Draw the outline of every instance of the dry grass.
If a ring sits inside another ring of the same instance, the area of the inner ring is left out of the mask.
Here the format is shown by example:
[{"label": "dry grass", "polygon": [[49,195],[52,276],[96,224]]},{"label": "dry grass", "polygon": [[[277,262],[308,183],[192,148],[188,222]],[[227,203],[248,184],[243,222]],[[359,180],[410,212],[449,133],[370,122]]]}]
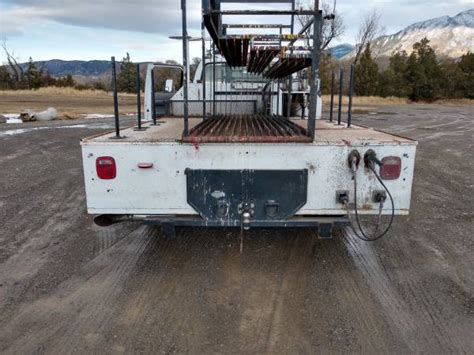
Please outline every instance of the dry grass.
[{"label": "dry grass", "polygon": [[[26,109],[41,111],[54,106],[58,111],[61,118],[79,118],[83,115],[95,113],[100,114],[113,114],[113,101],[112,94],[103,91],[91,90],[78,90],[71,88],[61,88],[51,87],[32,91],[27,90],[17,91],[0,91],[0,113],[19,113]],[[353,97],[354,112],[370,112],[381,106],[400,106],[413,104],[409,100],[401,98],[393,97],[384,98],[378,97]],[[136,99],[134,94],[119,94],[120,106],[121,114],[136,113]],[[448,100],[438,101],[432,104],[426,103],[416,103],[420,105],[474,105],[474,100],[462,99],[456,100]],[[330,101],[329,95],[323,96],[323,101],[326,109]],[[347,110],[348,99],[345,95],[343,99],[343,109]],[[335,102],[337,106],[338,98],[335,97]]]},{"label": "dry grass", "polygon": [[473,106],[474,104],[474,100],[470,99],[451,99],[447,100],[440,100],[435,102],[434,104],[443,105],[462,106]]},{"label": "dry grass", "polygon": [[[113,114],[113,99],[112,94],[103,91],[91,90],[78,90],[71,88],[59,88],[51,87],[32,91],[27,90],[13,91],[0,91],[0,113],[19,113],[26,109],[41,111],[49,107],[53,107],[57,109],[61,118],[80,118],[82,115],[95,113],[100,114]],[[136,99],[135,95],[127,94],[120,94],[119,97],[121,114],[136,113]]]},{"label": "dry grass", "polygon": [[[406,105],[410,103],[410,101],[406,99],[395,97],[389,97],[385,98],[379,97],[375,97],[369,96],[371,97],[353,97],[353,106],[387,106],[392,105],[397,106],[402,105]],[[330,102],[330,95],[323,95],[323,102],[328,103]],[[343,105],[348,105],[348,97],[344,95],[343,100]],[[338,103],[338,97],[335,97],[335,103]]]},{"label": "dry grass", "polygon": [[[400,106],[417,104],[424,105],[474,105],[474,100],[466,99],[454,99],[440,100],[432,103],[426,102],[417,102],[415,103],[407,99],[396,97],[385,97],[387,98],[372,96],[365,97],[359,96],[355,96],[353,99],[353,105],[356,107],[361,106],[362,109],[369,109],[381,106]],[[330,103],[330,95],[323,95],[323,103]],[[348,97],[344,95],[343,100],[343,105],[348,105]],[[339,103],[337,95],[335,98],[335,104]]]}]

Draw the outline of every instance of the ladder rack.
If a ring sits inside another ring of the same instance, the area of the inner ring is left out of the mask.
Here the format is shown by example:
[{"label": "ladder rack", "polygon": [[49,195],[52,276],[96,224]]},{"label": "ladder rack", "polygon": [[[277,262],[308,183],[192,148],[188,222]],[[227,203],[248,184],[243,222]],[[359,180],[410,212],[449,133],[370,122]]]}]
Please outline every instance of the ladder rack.
[{"label": "ladder rack", "polygon": [[[319,0],[315,0],[314,10],[308,10],[296,9],[296,0],[202,0],[202,29],[203,63],[205,63],[206,52],[205,31],[206,29],[216,49],[222,56],[229,67],[236,68],[245,68],[247,73],[259,75],[267,79],[269,83],[278,81],[279,86],[282,80],[287,80],[288,93],[287,98],[289,108],[291,103],[292,74],[311,67],[312,74],[310,83],[309,112],[308,127],[305,134],[312,140],[315,136],[316,112],[318,89],[321,33],[323,18],[322,12],[319,7]],[[259,16],[278,16],[287,18],[289,23],[275,24],[249,23],[224,23],[225,19],[236,16],[244,17],[244,22],[254,21]],[[230,10],[224,9],[223,4],[240,4],[283,4],[291,5],[290,9],[261,9]],[[181,0],[183,15],[183,60],[186,68],[188,61],[187,46],[186,0]],[[278,29],[280,34],[228,34],[229,29]],[[295,16],[304,15],[310,19],[296,35],[295,33]],[[183,139],[189,135],[187,122],[188,118],[185,110],[185,129],[183,133]],[[187,80],[185,80],[184,94],[185,108],[187,104]],[[206,103],[206,95],[204,90],[204,102],[203,117],[206,121],[205,107]],[[303,45],[295,45],[300,40],[308,41]],[[203,86],[205,91],[205,73],[203,79]],[[307,30],[311,30],[311,35],[306,34]],[[282,33],[288,29],[291,33]],[[290,119],[288,111],[286,119]]]}]

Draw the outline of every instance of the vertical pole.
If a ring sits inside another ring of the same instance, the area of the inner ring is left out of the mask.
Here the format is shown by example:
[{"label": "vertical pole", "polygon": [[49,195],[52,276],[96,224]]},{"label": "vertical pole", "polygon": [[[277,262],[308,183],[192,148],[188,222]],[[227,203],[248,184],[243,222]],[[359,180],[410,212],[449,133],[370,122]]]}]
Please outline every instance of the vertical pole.
[{"label": "vertical pole", "polygon": [[341,66],[340,70],[340,74],[339,78],[340,82],[339,93],[338,120],[338,125],[341,125],[342,113],[342,102],[343,96],[344,78],[344,70]]},{"label": "vertical pole", "polygon": [[349,128],[351,127],[352,119],[352,111],[353,93],[354,77],[355,67],[353,63],[351,66],[350,78],[349,89],[349,99],[348,114],[348,118],[347,127]]},{"label": "vertical pole", "polygon": [[315,11],[313,27],[313,41],[311,74],[310,93],[309,113],[308,124],[308,134],[313,140],[315,137],[316,121],[319,90],[318,79],[319,81],[319,70],[321,54],[321,37],[323,17],[319,7],[319,1],[315,0]]},{"label": "vertical pole", "polygon": [[137,124],[138,130],[142,130],[142,123],[141,104],[141,85],[140,68],[140,64],[137,64],[136,67],[137,74],[136,76],[136,80],[137,100]]},{"label": "vertical pole", "polygon": [[120,138],[120,130],[119,113],[118,92],[117,83],[116,66],[115,57],[111,57],[112,67],[112,82],[113,92],[114,106],[115,126],[116,134],[115,138]]},{"label": "vertical pole", "polygon": [[187,15],[186,0],[181,0],[182,18],[182,26],[183,48],[183,60],[184,82],[183,92],[184,100],[184,126],[183,135],[184,137],[188,136],[189,132],[189,125],[188,121],[189,111],[188,103],[189,105],[188,84],[189,77],[188,66],[188,43],[187,20]]},{"label": "vertical pole", "polygon": [[205,27],[203,21],[201,25],[202,41],[202,59],[201,66],[202,64],[202,69],[201,76],[202,74],[203,95],[203,120],[207,119],[206,118],[206,90],[207,92],[206,83],[206,60],[205,62],[206,54],[205,31]]},{"label": "vertical pole", "polygon": [[330,112],[330,122],[333,122],[334,104],[334,100],[335,82],[335,72],[336,71],[332,70],[332,74],[331,89],[331,93]]},{"label": "vertical pole", "polygon": [[155,68],[154,67],[151,71],[151,111],[153,123],[153,125],[156,125],[157,124],[156,117],[156,110],[155,91],[155,79],[154,72]]},{"label": "vertical pole", "polygon": [[[288,78],[288,88],[287,93],[288,91],[287,104],[287,119],[289,119],[291,115],[292,94],[292,73]],[[294,34],[295,16],[293,13],[291,16],[291,32],[292,36]],[[296,5],[296,0],[292,0],[292,11],[295,11]],[[291,50],[290,54],[293,54],[293,50]]]},{"label": "vertical pole", "polygon": [[215,117],[216,113],[216,63],[216,47],[214,43],[213,44],[213,114]]},{"label": "vertical pole", "polygon": [[[278,79],[277,84],[277,106],[276,115],[279,116],[280,112],[280,93],[281,79]],[[279,32],[280,38],[279,42],[281,48],[282,45],[282,41],[283,29],[280,25]]]}]

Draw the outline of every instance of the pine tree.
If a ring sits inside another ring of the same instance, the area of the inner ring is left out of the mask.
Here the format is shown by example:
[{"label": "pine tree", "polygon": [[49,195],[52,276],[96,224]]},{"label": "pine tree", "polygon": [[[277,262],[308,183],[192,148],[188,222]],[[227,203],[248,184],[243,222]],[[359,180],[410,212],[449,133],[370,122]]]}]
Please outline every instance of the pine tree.
[{"label": "pine tree", "polygon": [[385,97],[389,96],[404,97],[408,97],[409,89],[406,78],[408,55],[405,50],[401,52],[393,53],[389,59],[389,65],[387,69],[381,74],[380,79],[380,83],[378,93],[381,96]]},{"label": "pine tree", "polygon": [[441,75],[444,79],[442,83],[440,83],[440,91],[439,95],[443,98],[463,98],[465,94],[464,86],[465,82],[464,74],[459,64],[456,60],[450,59],[445,59],[440,65],[441,70],[443,74]]},{"label": "pine tree", "polygon": [[462,73],[462,83],[461,85],[465,98],[474,99],[474,53],[469,52],[469,53],[461,57],[458,65]]},{"label": "pine tree", "polygon": [[369,43],[360,57],[360,58],[355,68],[355,72],[354,89],[356,95],[363,96],[372,96],[376,95],[379,82],[379,69],[377,64],[372,57],[371,48]]},{"label": "pine tree", "polygon": [[42,87],[55,86],[57,82],[55,78],[51,76],[51,74],[46,69],[43,74],[41,80],[41,85]]},{"label": "pine tree", "polygon": [[75,82],[72,76],[73,75],[67,75],[66,77],[62,77],[57,79],[55,85],[58,87],[75,87]]},{"label": "pine tree", "polygon": [[128,52],[123,59],[117,81],[118,91],[122,92],[131,93],[136,93],[136,67],[131,60]]},{"label": "pine tree", "polygon": [[442,71],[433,48],[429,46],[429,41],[426,37],[419,42],[414,44],[413,48],[414,50],[408,59],[406,78],[410,87],[409,98],[413,101],[425,100],[432,101],[440,98],[440,89],[444,80]]},{"label": "pine tree", "polygon": [[40,88],[41,84],[42,71],[38,69],[38,68],[31,57],[30,56],[28,66],[26,71],[25,74],[26,80],[27,78],[28,89],[36,89]]},{"label": "pine tree", "polygon": [[5,66],[0,66],[0,90],[5,90],[14,88],[14,82],[12,77],[7,67]]}]

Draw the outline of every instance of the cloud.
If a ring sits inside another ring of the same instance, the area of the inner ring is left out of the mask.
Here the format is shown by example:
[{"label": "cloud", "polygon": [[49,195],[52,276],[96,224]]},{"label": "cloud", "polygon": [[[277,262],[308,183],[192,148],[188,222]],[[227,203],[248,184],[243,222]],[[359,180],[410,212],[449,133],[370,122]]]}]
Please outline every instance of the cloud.
[{"label": "cloud", "polygon": [[[151,1],[147,0],[73,0],[1,0],[6,4],[13,6],[12,10],[2,11],[2,21],[6,20],[7,24],[2,24],[2,32],[5,26],[5,33],[22,33],[22,27],[27,25],[29,21],[53,21],[64,24],[84,27],[101,28],[149,33],[175,34],[181,32],[181,15],[180,2],[175,0],[170,1],[162,0]],[[188,19],[188,25],[192,28],[200,28],[200,1],[190,1]]]},{"label": "cloud", "polygon": [[25,33],[32,28],[33,28],[45,20],[49,19],[50,13],[48,10],[40,9],[29,7],[19,7],[10,10],[2,11],[0,14],[0,33],[2,37],[21,35]]},{"label": "cloud", "polygon": [[[52,21],[68,25],[95,28],[101,28],[167,35],[179,34],[181,30],[181,21],[180,0],[55,0],[2,0],[3,4],[12,8],[2,14],[2,33],[9,35],[25,33],[24,27],[40,21]],[[347,25],[348,35],[355,31],[364,14],[374,8],[379,10],[387,30],[398,30],[414,22],[447,14],[453,15],[453,11],[462,11],[472,6],[472,0],[454,0],[450,1],[436,0],[367,0],[361,5],[359,0],[339,0],[338,4],[339,10]],[[188,0],[188,25],[191,32],[199,31],[201,19],[201,0]],[[229,5],[224,3],[225,7],[241,8],[242,4]],[[266,6],[261,4],[257,5],[245,4],[246,8]],[[302,0],[301,3],[312,4],[314,0]],[[334,0],[323,0],[331,5]],[[237,17],[232,17],[236,22],[240,22]]]}]

